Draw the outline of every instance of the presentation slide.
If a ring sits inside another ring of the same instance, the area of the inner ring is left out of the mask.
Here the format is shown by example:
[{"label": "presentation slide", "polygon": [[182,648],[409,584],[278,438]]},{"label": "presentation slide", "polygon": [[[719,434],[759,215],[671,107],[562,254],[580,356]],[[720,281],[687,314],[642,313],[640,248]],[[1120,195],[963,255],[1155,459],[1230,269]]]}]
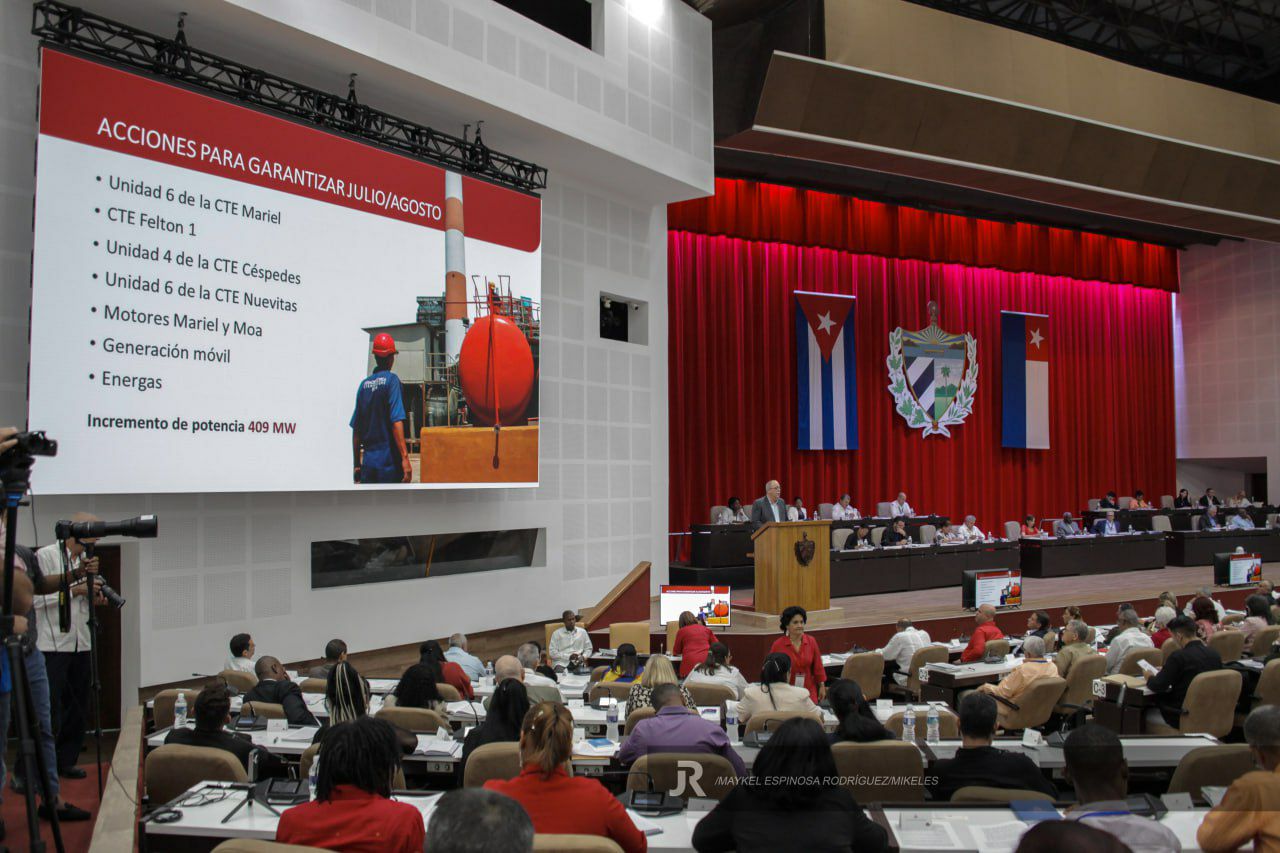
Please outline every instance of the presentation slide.
[{"label": "presentation slide", "polygon": [[1262,557],[1257,554],[1233,554],[1230,559],[1230,577],[1229,584],[1234,585],[1245,585],[1254,584],[1261,580]]},{"label": "presentation slide", "polygon": [[59,455],[40,463],[34,487],[41,494],[144,493],[534,486],[538,480],[538,370],[541,286],[540,199],[440,168],[371,145],[141,75],[45,48],[42,53],[30,345],[29,425],[59,440]]},{"label": "presentation slide", "polygon": [[978,572],[975,576],[975,608],[984,604],[990,604],[996,607],[1017,606],[1022,605],[1022,577],[1020,571],[999,570],[987,572]]},{"label": "presentation slide", "polygon": [[731,623],[730,586],[687,586],[665,585],[660,587],[660,619],[663,624],[678,621],[682,613],[687,612],[691,613],[705,625],[712,628],[729,627]]}]

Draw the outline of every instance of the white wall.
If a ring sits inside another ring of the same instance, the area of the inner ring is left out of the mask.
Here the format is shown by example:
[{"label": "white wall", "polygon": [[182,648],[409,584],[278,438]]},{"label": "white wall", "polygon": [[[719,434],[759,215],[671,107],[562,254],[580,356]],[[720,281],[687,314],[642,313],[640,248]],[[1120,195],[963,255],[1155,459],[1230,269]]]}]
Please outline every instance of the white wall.
[{"label": "white wall", "polygon": [[[172,33],[178,9],[190,11],[186,30],[195,45],[334,91],[343,91],[348,71],[358,71],[362,101],[458,133],[463,121],[483,120],[489,145],[549,167],[552,183],[544,197],[541,483],[537,490],[388,493],[295,493],[159,496],[36,497],[40,538],[48,541],[53,520],[81,508],[109,519],[153,511],[161,516],[161,538],[138,546],[127,615],[139,637],[140,659],[124,661],[143,686],[218,668],[232,632],[251,630],[261,651],[287,659],[318,656],[326,639],[340,635],[355,649],[385,647],[460,630],[477,631],[554,617],[566,606],[589,606],[640,559],[654,561],[657,579],[665,578],[667,514],[666,202],[711,191],[710,24],[677,0],[664,0],[653,24],[636,19],[619,0],[601,0],[603,50],[591,52],[487,0],[85,0],[85,7],[159,33]],[[25,379],[37,71],[28,0],[0,0],[0,212],[0,424],[25,422]],[[309,544],[312,540],[519,526],[547,528],[546,567],[312,592],[309,580]],[[601,290],[649,302],[649,346],[615,343],[598,338],[596,298]]]},{"label": "white wall", "polygon": [[[1177,450],[1178,460],[1265,458],[1270,482],[1280,475],[1280,244],[1226,241],[1215,247],[1194,247],[1181,257],[1181,291],[1175,301],[1175,370]],[[1231,482],[1213,484],[1223,498],[1245,487],[1243,474],[1232,472],[1226,475]],[[1179,461],[1179,484],[1198,494],[1191,481],[1208,475],[1194,466],[1188,468]],[[1278,486],[1269,483],[1272,501],[1276,499]]]}]

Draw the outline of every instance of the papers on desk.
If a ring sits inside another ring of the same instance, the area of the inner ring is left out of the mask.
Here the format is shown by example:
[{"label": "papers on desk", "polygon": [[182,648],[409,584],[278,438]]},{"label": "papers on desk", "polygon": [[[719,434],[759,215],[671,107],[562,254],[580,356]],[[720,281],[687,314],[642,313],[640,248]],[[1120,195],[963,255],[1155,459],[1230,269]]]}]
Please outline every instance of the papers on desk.
[{"label": "papers on desk", "polygon": [[626,809],[627,813],[637,830],[641,831],[645,836],[651,836],[659,834],[663,831],[660,826],[631,809]]},{"label": "papers on desk", "polygon": [[428,756],[451,757],[457,758],[461,755],[463,744],[451,738],[440,738],[433,735],[417,734],[418,744],[413,754]]},{"label": "papers on desk", "polygon": [[955,850],[963,849],[961,843],[953,828],[946,822],[929,818],[923,813],[903,812],[898,826],[893,828],[900,849]]},{"label": "papers on desk", "polygon": [[303,727],[295,729],[291,729],[287,732],[280,735],[278,740],[286,742],[309,742],[313,741],[319,729],[315,727]]},{"label": "papers on desk", "polygon": [[606,738],[593,738],[586,740],[580,741],[573,744],[573,753],[574,757],[591,758],[609,758],[616,754],[621,745]]},{"label": "papers on desk", "polygon": [[1014,820],[995,824],[972,824],[970,829],[977,847],[981,850],[1011,850],[1017,847],[1019,840],[1028,828],[1027,824]]},{"label": "papers on desk", "polygon": [[462,700],[460,701],[446,703],[446,711],[448,716],[480,720],[484,719],[486,714],[485,709],[479,704]]}]

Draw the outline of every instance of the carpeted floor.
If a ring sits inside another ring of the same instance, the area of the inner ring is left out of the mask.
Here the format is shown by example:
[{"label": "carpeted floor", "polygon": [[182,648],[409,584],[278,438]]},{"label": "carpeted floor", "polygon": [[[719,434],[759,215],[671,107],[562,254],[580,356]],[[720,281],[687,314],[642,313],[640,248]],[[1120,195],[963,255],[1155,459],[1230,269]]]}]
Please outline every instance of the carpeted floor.
[{"label": "carpeted floor", "polygon": [[[6,837],[3,844],[16,853],[29,849],[29,837],[27,829],[24,797],[13,790],[6,779],[0,811],[0,816],[6,829]],[[91,812],[96,819],[99,802],[97,787],[96,771],[92,763],[80,765],[88,772],[86,778],[78,780],[60,779],[62,797],[69,802]],[[65,850],[69,853],[82,853],[89,849],[94,823],[92,819],[88,821],[60,824]],[[41,820],[41,833],[49,851],[54,851],[53,836],[49,822]],[[109,777],[109,764],[104,763],[103,770],[104,786],[117,783]]]}]

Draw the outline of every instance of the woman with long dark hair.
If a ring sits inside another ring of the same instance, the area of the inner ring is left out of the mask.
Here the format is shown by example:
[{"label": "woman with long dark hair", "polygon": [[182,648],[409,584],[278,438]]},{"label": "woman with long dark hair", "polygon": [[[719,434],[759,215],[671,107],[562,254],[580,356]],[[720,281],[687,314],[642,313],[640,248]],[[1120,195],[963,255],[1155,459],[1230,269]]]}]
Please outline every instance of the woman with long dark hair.
[{"label": "woman with long dark hair", "polygon": [[1254,594],[1247,597],[1245,601],[1246,616],[1240,624],[1239,630],[1245,635],[1243,650],[1246,654],[1251,653],[1254,636],[1259,630],[1270,625],[1275,624],[1271,615],[1271,603],[1268,596],[1260,594]]},{"label": "woman with long dark hair", "polygon": [[438,686],[441,677],[440,668],[434,660],[409,666],[403,673],[395,689],[384,701],[384,707],[417,708],[427,709],[444,713],[446,709],[446,702],[439,692]]},{"label": "woman with long dark hair", "polygon": [[[333,726],[367,717],[370,693],[367,684],[349,661],[341,661],[333,667],[326,682],[325,705],[328,716],[313,739],[313,743],[322,744]],[[417,746],[417,739],[415,735],[393,724],[392,729],[396,735],[402,754],[412,754]]]},{"label": "woman with long dark hair", "polygon": [[625,683],[634,681],[643,673],[643,668],[640,664],[636,647],[630,643],[623,643],[619,645],[613,665],[604,674],[601,681],[606,682],[616,681]]},{"label": "woman with long dark hair", "polygon": [[451,685],[457,690],[462,699],[474,699],[474,691],[469,678],[460,665],[447,659],[439,642],[434,640],[429,640],[420,645],[420,662],[433,661],[438,664],[442,677],[442,682]]},{"label": "woman with long dark hair", "polygon": [[490,700],[486,718],[465,737],[460,763],[460,770],[464,770],[470,754],[481,745],[498,742],[517,742],[520,738],[521,724],[531,705],[525,685],[513,677],[502,681],[495,690]]},{"label": "woman with long dark hair", "polygon": [[735,850],[744,853],[786,850],[825,851],[882,851],[887,849],[887,832],[867,817],[847,789],[840,785],[831,746],[820,724],[808,718],[791,718],[778,727],[756,757],[752,770],[753,783],[737,785],[695,828],[692,839],[695,850],[704,853]]},{"label": "woman with long dark hair", "polygon": [[721,642],[714,642],[710,646],[703,662],[691,671],[685,680],[685,684],[720,684],[734,689],[736,699],[741,700],[744,692],[749,685],[739,669],[732,665],[732,656],[727,646]]},{"label": "woman with long dark hair", "polygon": [[861,742],[871,742],[892,739],[893,734],[877,720],[860,687],[855,681],[847,679],[835,679],[828,687],[827,698],[839,722],[836,731],[830,735],[831,743],[844,741]]},{"label": "woman with long dark hair", "polygon": [[755,713],[777,711],[793,711],[808,712],[819,718],[820,712],[806,689],[789,684],[790,660],[785,654],[771,653],[765,658],[759,683],[748,686],[739,705],[739,720],[745,724]]},{"label": "woman with long dark hair", "polygon": [[1193,599],[1190,605],[1197,630],[1197,636],[1207,643],[1217,629],[1217,624],[1218,615],[1212,599],[1202,595]]}]

